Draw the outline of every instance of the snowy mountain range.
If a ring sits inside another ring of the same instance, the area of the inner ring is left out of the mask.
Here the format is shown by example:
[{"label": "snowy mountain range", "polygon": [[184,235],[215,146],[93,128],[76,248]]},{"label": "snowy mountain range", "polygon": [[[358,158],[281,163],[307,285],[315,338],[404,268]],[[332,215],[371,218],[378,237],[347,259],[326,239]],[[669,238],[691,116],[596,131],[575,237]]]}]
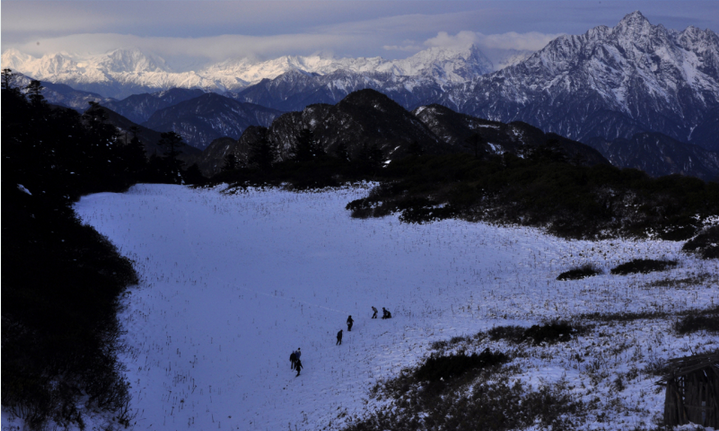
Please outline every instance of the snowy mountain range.
[{"label": "snowy mountain range", "polygon": [[[195,71],[173,72],[163,59],[134,50],[119,50],[103,56],[83,57],[63,53],[38,59],[9,49],[2,56],[3,66],[44,81],[48,101],[77,109],[93,98],[141,125],[157,112],[205,91],[218,92],[239,102],[280,111],[301,111],[311,104],[337,104],[353,92],[364,89],[378,90],[408,110],[437,103],[473,117],[506,123],[520,121],[576,141],[597,143],[595,147],[612,161],[625,160],[619,165],[646,169],[652,163],[654,173],[691,172],[699,168],[698,158],[712,160],[711,166],[699,170],[713,173],[716,157],[704,157],[702,150],[719,152],[719,37],[715,32],[690,27],[681,32],[652,24],[638,11],[627,15],[614,27],[598,26],[581,35],[561,36],[542,49],[498,71],[475,45],[453,50],[430,48],[404,60],[386,60],[379,58],[336,59],[319,57],[283,57],[269,61],[230,60]],[[658,139],[676,149],[666,153],[667,145],[650,145],[647,150],[629,150],[629,143],[647,145],[646,136],[658,133],[668,137]],[[203,118],[201,122],[218,124],[237,114],[216,109],[216,118]],[[653,162],[625,164],[644,151]],[[182,88],[183,97],[167,98],[168,88]],[[119,102],[106,98],[111,94],[116,96],[136,94]],[[63,84],[95,94],[67,91]],[[215,137],[208,135],[199,147],[204,148]],[[257,124],[267,127],[272,120],[269,116]],[[213,132],[233,129],[227,123]],[[689,143],[702,148],[678,147]],[[189,116],[183,124],[194,123]]]},{"label": "snowy mountain range", "polygon": [[[98,93],[107,97],[124,98],[134,94],[166,90],[172,88],[196,88],[214,92],[238,91],[266,79],[272,79],[289,72],[298,72],[311,75],[327,75],[339,70],[360,74],[366,73],[427,79],[441,85],[463,83],[478,75],[491,72],[495,66],[474,46],[468,46],[461,49],[444,49],[433,47],[420,52],[407,59],[387,60],[380,57],[368,58],[327,58],[319,56],[285,56],[272,60],[259,62],[246,59],[233,59],[192,71],[173,71],[162,58],[145,53],[137,49],[118,49],[106,54],[82,56],[68,53],[60,53],[36,58],[11,48],[2,54],[2,66],[41,81],[66,84],[76,89]],[[524,52],[511,60],[518,61]]]},{"label": "snowy mountain range", "polygon": [[491,74],[477,77],[468,85],[454,88],[444,94],[439,102],[463,113],[498,121],[522,120],[548,131],[554,132],[581,141],[598,135],[606,139],[629,138],[639,132],[660,132],[680,141],[694,143],[711,150],[718,150],[716,121],[719,111],[719,37],[715,32],[690,27],[681,32],[651,24],[639,11],[628,15],[614,28],[599,26],[579,36],[561,36],[523,62]]}]

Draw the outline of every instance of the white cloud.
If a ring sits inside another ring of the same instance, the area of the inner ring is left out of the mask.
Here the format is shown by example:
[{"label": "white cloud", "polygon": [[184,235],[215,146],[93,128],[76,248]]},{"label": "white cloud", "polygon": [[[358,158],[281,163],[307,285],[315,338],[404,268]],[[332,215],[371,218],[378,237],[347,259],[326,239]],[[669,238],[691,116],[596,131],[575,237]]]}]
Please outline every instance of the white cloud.
[{"label": "white cloud", "polygon": [[477,43],[481,34],[470,31],[461,31],[455,35],[451,35],[443,31],[437,34],[437,36],[427,40],[424,42],[424,46],[431,47],[448,48],[469,46]]},{"label": "white cloud", "polygon": [[441,47],[445,48],[458,47],[464,47],[473,44],[486,49],[516,50],[521,51],[536,51],[541,49],[561,34],[547,34],[536,32],[523,33],[511,32],[500,34],[494,34],[486,35],[478,32],[466,31],[461,31],[455,35],[451,35],[446,32],[440,32],[434,37],[425,41],[424,45],[428,47]]},{"label": "white cloud", "polygon": [[209,37],[187,38],[157,37],[140,37],[131,35],[111,34],[79,34],[63,37],[45,39],[39,44],[31,42],[16,47],[22,52],[38,57],[61,52],[76,53],[81,55],[106,53],[116,49],[139,49],[144,52],[157,55],[167,60],[169,64],[177,63],[192,64],[221,61],[236,58],[272,58],[297,52],[313,53],[318,52],[332,52],[333,48],[351,43],[348,36],[334,35],[329,39],[326,35],[314,34],[305,34],[262,36],[226,35]]},{"label": "white cloud", "polygon": [[536,32],[531,32],[522,34],[515,32],[508,32],[502,34],[482,35],[478,35],[478,43],[482,46],[489,48],[503,49],[525,51],[523,50],[536,51],[541,49],[545,46],[552,40],[564,33],[547,34]]}]

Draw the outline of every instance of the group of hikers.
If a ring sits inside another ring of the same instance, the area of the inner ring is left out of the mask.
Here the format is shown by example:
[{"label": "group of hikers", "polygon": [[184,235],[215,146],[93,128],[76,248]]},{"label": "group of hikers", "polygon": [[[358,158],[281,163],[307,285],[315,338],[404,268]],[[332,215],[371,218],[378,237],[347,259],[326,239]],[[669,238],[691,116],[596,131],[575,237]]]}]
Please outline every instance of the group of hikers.
[{"label": "group of hikers", "polygon": [[[390,317],[392,317],[390,312],[383,307],[382,310],[383,310],[383,314],[382,319],[392,318]],[[372,319],[377,318],[377,315],[378,311],[373,305],[372,307],[371,307],[373,311]]]},{"label": "group of hikers", "polygon": [[[300,371],[303,367],[300,360],[301,352],[299,347],[297,350],[292,352],[290,356],[291,365],[291,369],[298,371],[296,376],[300,376]],[[354,321],[351,315],[349,315],[346,321],[347,327],[348,332],[350,332],[354,323]],[[343,330],[340,330],[337,334],[336,339],[337,337],[336,345],[342,345]],[[392,317],[391,313],[386,308],[382,307],[383,313],[382,319],[387,319]],[[373,305],[372,307],[373,313],[371,318],[373,319],[377,318],[378,311]]]}]

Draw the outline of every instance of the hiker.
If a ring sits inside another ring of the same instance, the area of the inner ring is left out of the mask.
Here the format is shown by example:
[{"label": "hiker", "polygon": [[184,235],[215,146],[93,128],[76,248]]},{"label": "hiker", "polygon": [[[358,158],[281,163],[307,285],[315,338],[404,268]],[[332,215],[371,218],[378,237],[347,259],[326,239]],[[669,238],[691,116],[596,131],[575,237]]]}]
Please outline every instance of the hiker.
[{"label": "hiker", "polygon": [[296,357],[296,360],[299,361],[301,356],[301,350],[300,348],[296,348],[298,349],[294,352]]},{"label": "hiker", "polygon": [[382,319],[388,319],[392,317],[390,312],[388,310],[383,307],[382,309],[383,311],[383,315]]},{"label": "hiker", "polygon": [[371,318],[374,319],[378,318],[377,317],[378,310],[373,306],[371,306],[372,310],[373,310],[373,314]]},{"label": "hiker", "polygon": [[342,340],[343,330],[340,330],[337,334],[337,340],[336,345],[340,345],[342,344]]},{"label": "hiker", "polygon": [[354,322],[351,315],[350,314],[346,322],[348,327],[348,332],[350,332]]},{"label": "hiker", "polygon": [[300,372],[303,367],[303,366],[301,362],[298,357],[296,362],[295,367],[297,371],[296,377],[300,375]]},{"label": "hiker", "polygon": [[295,370],[295,365],[298,359],[296,353],[293,351],[290,356],[291,365],[291,369]]}]

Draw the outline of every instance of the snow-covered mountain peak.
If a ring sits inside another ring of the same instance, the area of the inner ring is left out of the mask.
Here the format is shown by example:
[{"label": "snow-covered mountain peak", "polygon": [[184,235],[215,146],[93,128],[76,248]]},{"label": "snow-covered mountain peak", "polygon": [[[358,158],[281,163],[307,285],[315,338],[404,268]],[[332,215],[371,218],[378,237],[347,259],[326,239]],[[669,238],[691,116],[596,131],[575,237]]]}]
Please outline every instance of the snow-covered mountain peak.
[{"label": "snow-covered mountain peak", "polygon": [[640,34],[647,34],[652,31],[654,26],[649,22],[647,18],[642,15],[640,11],[634,11],[623,18],[614,28],[614,32],[621,34],[635,35]]},{"label": "snow-covered mountain peak", "polygon": [[164,60],[158,57],[148,55],[136,48],[131,49],[118,49],[97,58],[97,66],[110,72],[121,73],[163,72],[168,71],[166,66]]},{"label": "snow-covered mountain peak", "polygon": [[465,88],[459,88],[442,100],[446,105],[478,117],[507,121],[519,119],[553,132],[579,140],[596,136],[630,136],[643,130],[656,130],[686,142],[693,138],[692,132],[699,124],[708,129],[719,103],[719,37],[712,31],[689,28],[682,32],[651,24],[639,11],[628,15],[612,28],[602,26],[594,28],[581,35],[566,35],[557,38],[523,62],[491,74],[479,77],[472,82],[473,93],[467,97]]},{"label": "snow-covered mountain peak", "polygon": [[195,70],[181,73],[173,71],[162,58],[148,54],[138,49],[119,49],[100,55],[77,55],[65,53],[52,54],[38,58],[13,50],[7,50],[2,57],[3,66],[43,81],[67,84],[76,88],[99,92],[111,97],[126,97],[128,92],[152,92],[174,87],[185,88],[201,88],[208,91],[236,91],[266,79],[274,79],[281,75],[295,71],[304,74],[330,75],[340,70],[357,74],[381,73],[390,76],[433,81],[443,85],[449,83],[463,83],[478,75],[493,71],[492,64],[475,45],[456,48],[431,47],[405,59],[387,60],[380,57],[360,58],[334,58],[317,55],[305,56],[283,56],[271,60],[259,61],[246,58],[230,59]]},{"label": "snow-covered mountain peak", "polygon": [[463,47],[446,48],[442,47],[431,47],[403,60],[397,60],[390,62],[399,74],[407,76],[430,76],[441,83],[452,82],[466,82],[477,76],[493,71],[492,62],[474,45],[468,45]]}]

